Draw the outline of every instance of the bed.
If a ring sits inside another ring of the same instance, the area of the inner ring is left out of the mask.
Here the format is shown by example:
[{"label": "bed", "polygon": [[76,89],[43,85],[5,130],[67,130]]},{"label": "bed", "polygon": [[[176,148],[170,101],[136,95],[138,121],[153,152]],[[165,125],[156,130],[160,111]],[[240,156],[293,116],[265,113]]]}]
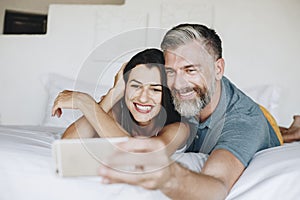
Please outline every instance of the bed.
[{"label": "bed", "polygon": [[[51,145],[54,140],[59,139],[64,128],[44,126],[0,126],[0,156],[1,160],[0,169],[0,200],[23,200],[54,199],[58,200],[63,199],[73,199],[71,200],[87,199],[91,200],[95,199],[169,199],[159,191],[150,191],[142,188],[124,184],[104,185],[100,183],[101,177],[82,177],[62,178],[56,175],[54,165],[54,161],[51,155]],[[296,142],[290,144],[286,144],[280,147],[271,148],[257,153],[248,167],[232,189],[226,200],[240,199],[243,200],[251,199],[297,199],[300,195],[299,184],[300,174],[300,143]]]},{"label": "bed", "polygon": [[[54,140],[59,139],[66,127],[82,114],[78,111],[64,110],[63,116],[59,119],[51,117],[50,112],[54,99],[59,92],[65,89],[74,89],[86,92],[92,95],[95,99],[99,99],[108,89],[110,85],[101,85],[101,87],[96,87],[85,82],[76,81],[72,79],[56,74],[48,74],[42,81],[45,87],[48,97],[43,123],[38,126],[18,125],[0,125],[0,156],[1,160],[0,169],[0,199],[5,200],[72,199],[72,200],[87,199],[91,200],[96,199],[168,199],[164,194],[159,191],[151,191],[138,187],[124,184],[106,185],[101,184],[101,177],[84,177],[62,178],[55,174],[55,163],[51,153],[51,146]],[[243,200],[252,199],[297,199],[300,195],[300,190],[297,189],[300,185],[299,181],[300,177],[300,143],[296,142],[278,147],[265,150],[257,153],[250,164],[236,184],[235,184],[226,200],[239,199]],[[279,95],[276,88],[268,86],[262,86],[260,87],[250,88],[243,90],[255,100],[259,102],[275,115]]]}]

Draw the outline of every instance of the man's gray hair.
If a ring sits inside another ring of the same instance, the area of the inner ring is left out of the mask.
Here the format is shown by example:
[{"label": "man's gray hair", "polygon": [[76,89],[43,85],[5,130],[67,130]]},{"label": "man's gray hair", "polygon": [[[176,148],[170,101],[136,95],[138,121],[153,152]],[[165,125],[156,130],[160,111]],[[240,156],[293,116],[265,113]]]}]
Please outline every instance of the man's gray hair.
[{"label": "man's gray hair", "polygon": [[162,50],[173,50],[181,46],[196,40],[200,42],[208,52],[211,55],[217,60],[217,59],[222,58],[222,43],[220,38],[213,29],[209,29],[209,28],[203,25],[197,24],[181,24],[177,26],[168,31],[164,37],[162,42],[161,45]]}]

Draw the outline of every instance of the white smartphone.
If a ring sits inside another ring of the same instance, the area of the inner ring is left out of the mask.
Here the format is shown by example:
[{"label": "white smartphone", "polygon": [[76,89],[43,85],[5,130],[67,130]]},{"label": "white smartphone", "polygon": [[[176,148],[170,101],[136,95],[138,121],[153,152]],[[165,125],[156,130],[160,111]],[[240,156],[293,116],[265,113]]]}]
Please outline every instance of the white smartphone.
[{"label": "white smartphone", "polygon": [[55,163],[55,169],[57,174],[64,177],[71,176],[96,176],[100,164],[106,165],[116,153],[121,150],[114,144],[120,142],[124,142],[129,140],[126,136],[121,138],[99,138],[77,139],[71,139],[55,140],[52,145],[52,153]]},{"label": "white smartphone", "polygon": [[99,165],[105,165],[116,170],[128,173],[143,173],[152,172],[164,168],[172,162],[166,155],[165,149],[155,149],[154,151],[132,152],[125,151],[119,148],[116,144],[120,142],[125,142],[129,140],[126,136],[121,138],[100,138],[78,139],[72,139],[56,140],[52,145],[52,151],[55,162],[56,173],[60,176],[66,177],[69,176],[97,176]]}]

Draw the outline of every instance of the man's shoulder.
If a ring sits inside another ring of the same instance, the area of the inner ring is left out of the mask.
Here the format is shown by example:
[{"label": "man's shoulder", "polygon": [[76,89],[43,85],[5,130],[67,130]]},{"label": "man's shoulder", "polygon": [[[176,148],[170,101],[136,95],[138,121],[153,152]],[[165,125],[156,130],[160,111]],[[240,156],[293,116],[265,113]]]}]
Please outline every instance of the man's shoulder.
[{"label": "man's shoulder", "polygon": [[227,78],[228,77],[223,76],[222,79],[222,87],[224,87],[227,93],[237,94],[241,95],[245,95],[246,96],[232,81]]},{"label": "man's shoulder", "polygon": [[227,103],[227,111],[238,110],[242,109],[249,110],[249,107],[256,107],[257,105],[257,103],[252,100],[252,99],[243,92],[231,81],[226,77],[224,76],[222,79],[222,91],[223,101],[224,99]]}]

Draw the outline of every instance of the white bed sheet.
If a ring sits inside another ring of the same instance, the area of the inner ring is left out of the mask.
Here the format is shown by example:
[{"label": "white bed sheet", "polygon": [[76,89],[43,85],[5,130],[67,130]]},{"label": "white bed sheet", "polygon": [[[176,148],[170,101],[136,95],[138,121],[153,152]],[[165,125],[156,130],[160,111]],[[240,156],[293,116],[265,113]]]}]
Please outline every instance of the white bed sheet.
[{"label": "white bed sheet", "polygon": [[51,144],[55,139],[59,138],[64,129],[46,127],[16,126],[0,126],[0,156],[1,160],[0,169],[0,199],[3,200],[55,200],[62,200],[67,199],[78,200],[87,199],[91,200],[108,199],[168,199],[159,191],[149,191],[142,188],[123,184],[107,185],[100,184],[101,177],[64,178],[58,177],[55,173],[54,163],[51,156]]},{"label": "white bed sheet", "polygon": [[[64,129],[58,128],[31,126],[0,126],[0,199],[3,200],[51,200],[70,199],[74,200],[85,199],[93,200],[104,199],[169,199],[159,191],[150,191],[142,188],[124,184],[104,185],[100,183],[101,177],[61,178],[54,173],[54,163],[51,156],[51,144],[55,139],[59,138]],[[233,188],[227,199],[240,199],[244,200],[251,199],[297,199],[300,195],[300,190],[298,189],[300,185],[300,143],[293,143],[257,153],[250,165]]]},{"label": "white bed sheet", "polygon": [[227,200],[236,199],[246,200],[254,199],[275,200],[279,199],[290,200],[300,199],[300,142],[293,142],[295,143],[285,144],[282,146],[268,149],[258,152],[254,157],[246,170],[232,189],[227,199]]}]

